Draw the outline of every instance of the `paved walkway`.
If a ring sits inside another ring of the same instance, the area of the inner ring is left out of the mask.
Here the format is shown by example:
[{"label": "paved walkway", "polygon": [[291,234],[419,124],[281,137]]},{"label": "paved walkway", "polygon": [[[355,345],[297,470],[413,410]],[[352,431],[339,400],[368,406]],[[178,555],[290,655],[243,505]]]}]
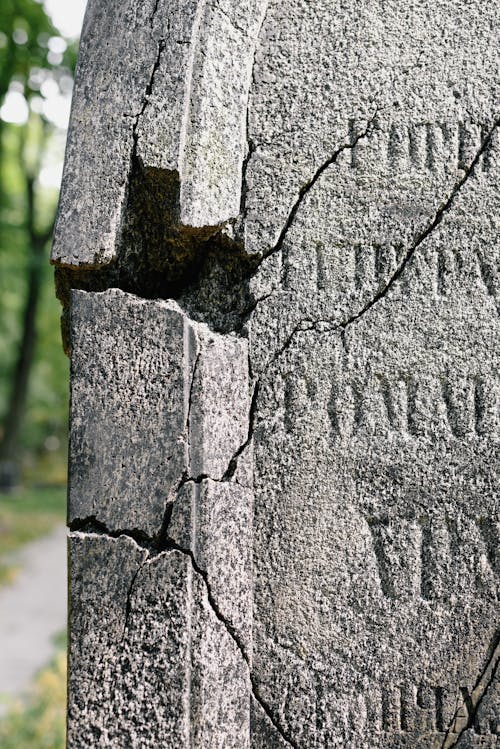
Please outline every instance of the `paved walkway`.
[{"label": "paved walkway", "polygon": [[[12,585],[0,588],[0,698],[18,696],[28,688],[36,672],[48,662],[54,653],[53,637],[66,627],[67,605],[67,586],[66,527],[60,526],[50,534],[26,546],[15,558],[21,568]],[[0,702],[0,714],[3,709]]]}]

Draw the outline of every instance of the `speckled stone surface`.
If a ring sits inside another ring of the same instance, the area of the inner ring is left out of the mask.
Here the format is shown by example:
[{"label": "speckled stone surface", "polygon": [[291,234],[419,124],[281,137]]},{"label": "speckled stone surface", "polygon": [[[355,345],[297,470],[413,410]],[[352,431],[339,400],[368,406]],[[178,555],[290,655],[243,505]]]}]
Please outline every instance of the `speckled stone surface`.
[{"label": "speckled stone surface", "polygon": [[76,80],[61,198],[52,256],[59,265],[82,267],[105,265],[117,258],[126,210],[128,178],[135,158],[145,169],[164,170],[181,176],[175,198],[175,220],[187,227],[216,226],[239,215],[242,168],[246,150],[246,111],[254,50],[265,7],[265,0],[242,0],[236,5],[226,0],[210,3],[199,0],[147,0],[141,3],[136,0],[89,0],[84,24]]},{"label": "speckled stone surface", "polygon": [[168,529],[168,537],[182,548],[190,550],[198,567],[206,573],[211,583],[212,594],[222,615],[230,627],[236,632],[239,642],[243,644],[249,657],[251,656],[252,638],[252,533],[253,493],[251,488],[232,483],[224,483],[206,479],[199,483],[187,482],[181,490],[172,510],[171,520]]},{"label": "speckled stone surface", "polygon": [[206,474],[221,480],[234,454],[247,437],[249,400],[247,344],[244,340],[212,333],[205,325],[190,322],[175,302],[145,301],[113,289],[99,294],[73,291],[71,326],[72,331],[70,469],[69,480],[69,519],[71,523],[91,518],[114,530],[139,530],[152,537],[160,534],[166,509],[174,500],[176,491],[183,480]]},{"label": "speckled stone surface", "polygon": [[[73,521],[73,610],[70,734],[75,747],[84,746],[105,715],[125,716],[128,704],[138,746],[252,747],[256,749],[496,749],[499,735],[499,358],[499,131],[498,8],[472,0],[426,2],[299,0],[164,4],[108,7],[113,29],[98,28],[102,5],[89,3],[53,260],[74,269],[72,302],[73,386],[70,514]],[[159,282],[151,285],[151,265],[133,265],[150,240],[147,211],[138,214],[134,229],[144,240],[127,248],[127,194],[138,166],[174,186],[160,196],[151,180],[143,197],[168,240],[154,244]],[[127,652],[131,672],[94,674],[89,651],[77,643],[114,642],[137,590],[146,597],[136,616],[137,633]],[[189,633],[201,654],[193,671],[214,682],[206,697],[180,698]],[[117,256],[127,279],[125,291],[101,290]],[[127,717],[121,735],[100,733],[101,746],[127,746]],[[156,654],[159,671],[140,682],[145,651]],[[82,619],[79,611],[99,609],[103,594],[113,601],[108,614]],[[97,550],[92,574],[85,577],[87,546]],[[161,599],[174,619],[161,630]],[[137,119],[122,117],[124,93]],[[156,300],[137,299],[154,285]],[[113,94],[105,82],[113,71]],[[141,711],[147,688],[149,711]]]},{"label": "speckled stone surface", "polygon": [[174,549],[153,557],[127,537],[114,538],[76,533],[70,536],[71,612],[68,747],[110,747],[171,746],[180,748],[218,746],[236,749],[249,747],[249,677],[247,665],[225,626],[215,615],[208,601],[206,583],[194,570],[188,556]]}]

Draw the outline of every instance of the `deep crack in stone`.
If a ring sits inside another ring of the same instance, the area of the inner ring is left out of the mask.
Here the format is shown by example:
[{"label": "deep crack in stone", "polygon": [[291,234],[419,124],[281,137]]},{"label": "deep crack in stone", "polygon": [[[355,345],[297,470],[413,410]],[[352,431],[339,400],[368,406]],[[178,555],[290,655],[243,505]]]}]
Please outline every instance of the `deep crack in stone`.
[{"label": "deep crack in stone", "polygon": [[[278,360],[291,345],[296,335],[301,332],[310,332],[323,325],[321,333],[328,329],[330,332],[343,331],[366,314],[379,302],[384,299],[403,274],[405,269],[421,245],[441,223],[446,214],[452,209],[454,201],[469,178],[473,176],[483,155],[490,145],[496,129],[500,124],[500,120],[497,120],[484,138],[480,147],[464,174],[453,187],[449,196],[446,200],[438,209],[429,223],[407,250],[401,263],[384,286],[359,312],[342,322],[333,323],[332,319],[324,318],[314,319],[304,318],[297,323],[285,341],[271,359],[268,368]],[[331,325],[330,329],[323,327]]]},{"label": "deep crack in stone", "polygon": [[250,659],[245,647],[235,629],[224,617],[214,597],[207,572],[198,565],[192,551],[184,548],[170,539],[154,539],[132,530],[122,530],[112,531],[93,518],[87,518],[73,521],[69,527],[72,532],[116,539],[123,537],[130,538],[135,544],[146,552],[147,556],[137,569],[129,586],[127,593],[125,619],[121,642],[125,638],[128,628],[132,605],[132,598],[139,574],[148,562],[168,552],[177,551],[189,559],[194,571],[204,583],[210,608],[217,619],[224,627],[227,633],[236,646],[247,668],[253,696],[263,710],[282,739],[294,749],[300,748],[281,726],[274,716],[271,709],[260,693],[259,686],[251,670]]}]

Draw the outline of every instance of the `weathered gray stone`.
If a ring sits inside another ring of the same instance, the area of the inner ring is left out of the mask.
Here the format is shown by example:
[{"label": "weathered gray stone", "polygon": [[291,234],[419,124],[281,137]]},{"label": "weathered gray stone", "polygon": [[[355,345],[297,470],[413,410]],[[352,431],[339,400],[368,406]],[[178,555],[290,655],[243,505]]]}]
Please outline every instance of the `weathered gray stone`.
[{"label": "weathered gray stone", "polygon": [[218,608],[228,624],[234,631],[250,658],[251,652],[252,603],[252,541],[253,489],[233,483],[204,480],[200,483],[187,482],[181,490],[173,507],[171,519],[168,529],[168,537],[178,545],[191,551],[198,567],[207,573],[213,596]]},{"label": "weathered gray stone", "polygon": [[139,530],[152,537],[160,534],[166,508],[172,503],[182,479],[207,475],[221,480],[234,455],[247,438],[249,398],[247,346],[245,341],[212,333],[203,325],[191,322],[175,303],[145,301],[113,289],[100,294],[73,292],[72,308],[71,440],[69,510],[69,522],[93,518],[111,529]]},{"label": "weathered gray stone", "polygon": [[[488,11],[466,15],[475,30],[458,28],[451,7],[413,9],[416,26],[401,23],[406,4],[377,9],[359,8],[335,16],[326,4],[289,4],[286,10],[271,6],[264,26],[250,101],[250,137],[259,145],[247,168],[247,249],[270,254],[251,283],[260,301],[250,324],[252,370],[261,376],[255,433],[255,472],[253,673],[261,693],[286,736],[299,747],[441,747],[464,689],[471,692],[489,657],[498,618],[498,305],[497,267],[498,161],[494,63],[489,47]],[[496,746],[496,730],[489,721],[484,737],[469,728],[477,745]],[[450,24],[471,41],[459,47],[442,31]],[[320,34],[329,21],[345,31],[345,45],[335,33]],[[435,20],[415,35],[420,12],[433,15]],[[367,54],[352,54],[361,25]],[[380,64],[380,55],[406,62],[391,70]],[[333,96],[321,98],[322,107],[307,106],[328,86]],[[325,60],[321,76],[310,61]],[[297,50],[299,32],[310,47]],[[353,148],[338,148],[360,136]],[[465,706],[466,722],[474,722]]]},{"label": "weathered gray stone", "polygon": [[241,196],[242,168],[246,150],[246,109],[256,37],[262,22],[265,0],[244,0],[235,7],[226,0],[207,4],[204,0],[147,0],[138,4],[135,0],[109,0],[104,6],[100,0],[88,1],[78,65],[64,177],[52,257],[53,261],[63,266],[88,267],[110,264],[118,255],[125,216],[129,182],[135,159],[146,170],[170,172],[173,182],[171,220],[187,227],[214,227],[238,216]]},{"label": "weathered gray stone", "polygon": [[[440,749],[499,746],[498,596],[500,523],[498,497],[499,404],[498,355],[499,86],[495,5],[475,2],[337,2],[322,0],[158,3],[137,7],[130,1],[124,6],[110,5],[113,33],[98,28],[101,8],[90,2],[77,83],[65,178],[53,258],[63,267],[111,266],[105,271],[69,274],[67,283],[91,293],[74,292],[72,304],[72,425],[70,519],[74,521],[73,557],[70,733],[76,745],[178,746],[319,749]],[[145,300],[115,289],[97,293],[113,283],[141,296],[173,297],[177,301]],[[186,662],[194,664],[189,689]]]},{"label": "weathered gray stone", "polygon": [[247,663],[223,623],[217,619],[208,601],[206,584],[193,568],[189,555],[173,550],[153,557],[127,537],[113,538],[77,533],[70,538],[71,582],[71,626],[68,748],[152,746],[249,748],[249,679]]}]

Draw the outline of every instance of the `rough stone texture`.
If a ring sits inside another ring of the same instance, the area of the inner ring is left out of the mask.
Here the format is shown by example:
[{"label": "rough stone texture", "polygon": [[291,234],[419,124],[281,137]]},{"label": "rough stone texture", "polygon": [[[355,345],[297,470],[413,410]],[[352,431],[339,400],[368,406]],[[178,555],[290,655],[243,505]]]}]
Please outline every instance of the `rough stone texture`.
[{"label": "rough stone texture", "polygon": [[204,480],[200,483],[189,482],[182,488],[174,505],[167,536],[178,545],[191,551],[197,566],[205,572],[211,582],[211,589],[218,608],[245,648],[248,658],[251,653],[252,599],[252,571],[251,562],[252,540],[253,493],[250,488],[234,484]]},{"label": "rough stone texture", "polygon": [[[72,516],[86,543],[121,552],[96,558],[95,573],[71,590],[74,611],[100,610],[106,589],[120,612],[73,620],[70,731],[97,730],[106,714],[125,716],[127,700],[140,746],[183,746],[188,725],[199,746],[242,746],[305,749],[459,749],[499,746],[498,467],[500,388],[498,378],[499,93],[497,8],[472,0],[426,2],[299,0],[162,6],[156,8],[136,7],[137,20],[109,31],[97,29],[98,6],[90,3],[80,65],[54,260],[74,268],[93,265],[85,279],[76,270],[69,283],[91,290],[73,297]],[[91,677],[94,662],[77,654],[80,640],[115,642],[122,609],[135,611],[138,630],[120,678],[128,685],[113,693],[114,676]],[[203,643],[198,668],[214,685],[190,712],[182,700],[183,664],[188,632]],[[176,298],[176,302],[142,301],[118,291],[93,293],[122,278],[97,270],[117,257],[129,292]],[[155,591],[137,610],[122,600],[138,568],[134,591]],[[140,681],[144,647],[160,659],[154,678]],[[206,615],[193,630],[184,611],[191,599]],[[161,600],[169,600],[167,636],[159,635]],[[101,76],[112,69],[120,96],[114,99]],[[130,196],[139,189],[143,207],[130,219]],[[124,100],[134,103],[135,121],[120,119]],[[85,569],[86,551],[75,545],[74,569]],[[153,238],[155,264],[142,263]],[[112,538],[125,529],[140,542]],[[159,676],[162,668],[176,670],[171,682]],[[188,593],[188,575],[204,595]],[[224,699],[220,695],[223,672],[228,674]],[[222,634],[211,641],[214,622]]]},{"label": "rough stone texture", "polygon": [[200,0],[148,0],[139,3],[134,0],[89,0],[82,34],[61,199],[52,257],[54,262],[68,266],[84,267],[110,264],[119,252],[131,171],[136,159],[145,170],[170,173],[175,186],[172,197],[172,221],[190,227],[214,227],[239,215],[242,169],[246,148],[246,109],[256,37],[262,22],[265,0],[244,0],[235,6],[226,0],[210,3]]},{"label": "rough stone texture", "polygon": [[[406,4],[365,5],[334,15],[327,4],[286,3],[286,8],[271,5],[262,35],[250,101],[250,136],[258,146],[247,168],[247,250],[269,254],[252,283],[260,301],[250,323],[251,366],[261,379],[255,430],[256,480],[254,531],[255,576],[253,674],[272,713],[292,745],[303,747],[442,747],[462,695],[471,693],[490,656],[498,625],[498,285],[498,140],[495,104],[498,94],[487,9],[467,5],[465,25],[448,3],[409,9]],[[498,727],[489,719],[477,727],[465,700],[466,730],[461,740],[473,746],[496,746]],[[364,53],[353,54],[355,36],[362,36]],[[498,716],[499,703],[489,688],[492,714]],[[331,23],[341,27],[346,40],[332,32]],[[311,60],[325,60],[321,76]],[[338,149],[359,138],[353,148]]]},{"label": "rough stone texture", "polygon": [[205,326],[190,322],[175,302],[147,302],[114,289],[98,294],[74,291],[72,305],[71,428],[69,514],[70,522],[92,518],[113,530],[139,530],[152,537],[160,534],[166,508],[172,503],[181,480],[202,475],[221,480],[234,455],[248,435],[248,362],[246,342],[232,337],[213,334]]},{"label": "rough stone texture", "polygon": [[101,747],[169,746],[182,748],[223,747],[237,749],[249,747],[249,683],[248,666],[225,626],[215,615],[208,601],[206,583],[193,568],[189,556],[173,549],[153,557],[127,537],[113,538],[76,533],[70,539],[71,589],[71,625],[68,748]]}]

